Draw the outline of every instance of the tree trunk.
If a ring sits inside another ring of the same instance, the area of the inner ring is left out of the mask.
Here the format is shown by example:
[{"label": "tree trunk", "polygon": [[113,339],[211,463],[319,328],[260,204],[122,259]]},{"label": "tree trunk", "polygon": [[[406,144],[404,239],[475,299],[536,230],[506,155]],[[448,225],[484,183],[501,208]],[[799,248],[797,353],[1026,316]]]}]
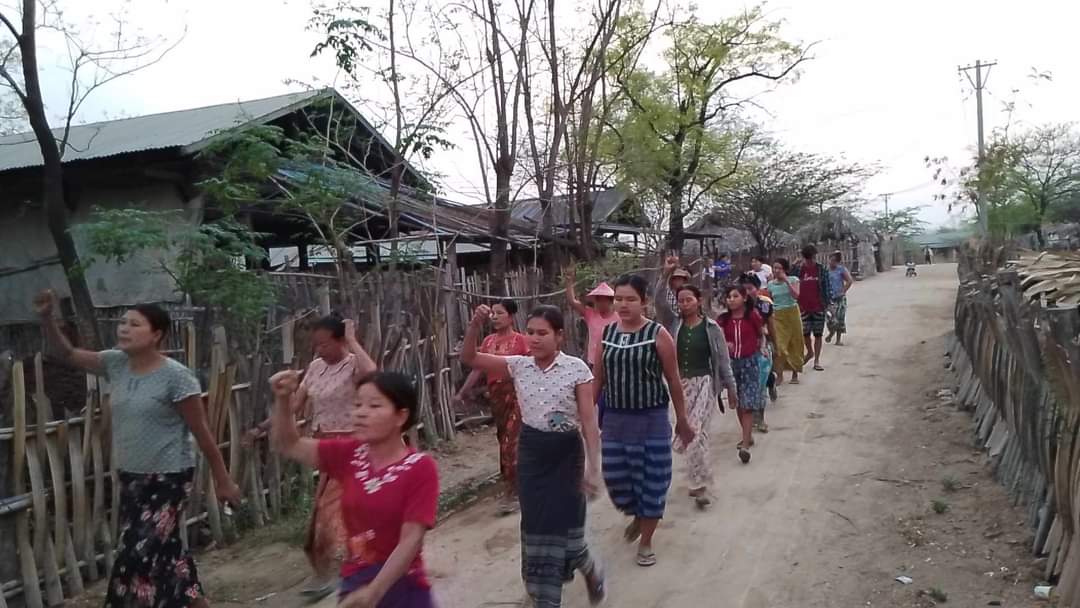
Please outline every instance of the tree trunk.
[{"label": "tree trunk", "polygon": [[39,146],[43,161],[42,171],[43,183],[42,192],[47,224],[68,283],[76,315],[76,325],[79,332],[80,346],[93,350],[100,349],[102,344],[97,326],[94,306],[74,241],[70,233],[68,214],[63,185],[63,170],[61,153],[47,121],[38,72],[36,53],[35,18],[36,4],[35,0],[26,0],[23,4],[23,30],[18,42],[21,53],[26,96],[22,101]]},{"label": "tree trunk", "polygon": [[682,206],[684,187],[681,181],[674,181],[669,184],[668,200],[669,214],[669,229],[666,247],[677,255],[681,255],[682,250],[685,239],[684,218],[684,214]]},{"label": "tree trunk", "polygon": [[502,167],[504,163],[500,162],[496,172],[496,196],[494,212],[492,216],[491,227],[492,231],[490,269],[491,287],[491,296],[505,296],[505,280],[507,264],[509,208],[511,183],[511,173]]}]

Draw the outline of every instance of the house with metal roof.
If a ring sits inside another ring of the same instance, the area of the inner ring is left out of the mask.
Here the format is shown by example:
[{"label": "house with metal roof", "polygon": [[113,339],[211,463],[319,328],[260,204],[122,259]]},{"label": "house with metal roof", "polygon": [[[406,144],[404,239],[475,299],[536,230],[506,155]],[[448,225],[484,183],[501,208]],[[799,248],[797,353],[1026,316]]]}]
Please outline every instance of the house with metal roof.
[{"label": "house with metal roof", "polygon": [[[65,187],[72,226],[88,220],[93,208],[110,209],[136,207],[148,210],[179,210],[189,222],[211,221],[223,213],[206,202],[198,184],[209,175],[199,154],[239,129],[261,126],[276,126],[289,138],[349,122],[351,136],[337,147],[335,167],[342,177],[342,207],[363,215],[367,237],[386,234],[389,180],[398,157],[392,146],[350,103],[330,88],[192,109],[72,126],[64,147]],[[45,221],[40,195],[42,158],[32,133],[0,137],[0,324],[32,321],[31,295],[49,287],[65,298],[68,286]],[[491,240],[491,214],[487,209],[456,204],[429,194],[430,187],[420,172],[404,162],[399,206],[401,234],[416,234],[421,239],[453,238],[460,242]],[[85,271],[95,306],[102,308],[125,306],[140,302],[176,300],[172,281],[148,259],[132,259],[122,264],[92,263]],[[255,202],[240,211],[255,230],[267,235],[262,244],[269,250],[292,247],[296,252],[290,264],[307,268],[309,252],[319,249],[311,243],[310,225],[278,211],[271,200]],[[282,171],[281,179],[303,179],[309,167],[297,166]],[[379,257],[379,247],[357,248],[357,263]],[[522,226],[511,235],[512,243],[524,246],[532,231]],[[87,255],[77,232],[73,232],[81,254]]]}]

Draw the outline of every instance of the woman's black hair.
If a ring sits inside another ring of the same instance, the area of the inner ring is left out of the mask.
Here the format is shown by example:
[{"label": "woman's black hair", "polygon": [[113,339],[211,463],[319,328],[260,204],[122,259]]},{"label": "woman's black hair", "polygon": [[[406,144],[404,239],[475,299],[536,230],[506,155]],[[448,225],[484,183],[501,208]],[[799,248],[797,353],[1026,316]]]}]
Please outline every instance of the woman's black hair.
[{"label": "woman's black hair", "polygon": [[818,253],[817,249],[813,244],[802,247],[801,254],[804,258],[809,259],[814,258]]},{"label": "woman's black hair", "polygon": [[564,330],[564,317],[561,310],[557,307],[552,305],[540,305],[533,309],[529,314],[528,319],[541,319],[550,324],[553,330],[557,332]]},{"label": "woman's black hair", "polygon": [[791,264],[789,260],[785,258],[778,258],[775,263],[775,264],[779,266],[783,269],[785,273],[790,273],[791,268]]},{"label": "woman's black hair", "polygon": [[676,297],[683,291],[690,291],[694,295],[696,299],[701,300],[702,296],[701,290],[697,286],[690,284],[685,284],[678,289],[676,293]]},{"label": "woman's black hair", "polygon": [[755,260],[763,264],[767,263],[766,262],[765,258],[760,255],[759,255],[752,256],[751,260]]},{"label": "woman's black hair", "polygon": [[493,304],[493,306],[497,305],[503,307],[509,315],[514,316],[518,311],[518,307],[517,303],[513,300],[509,299],[501,299]]},{"label": "woman's black hair", "polygon": [[324,330],[330,332],[333,338],[342,339],[345,337],[345,325],[343,319],[338,315],[333,313],[324,317],[314,323],[312,330]]},{"label": "woman's black hair", "polygon": [[647,299],[648,295],[648,283],[644,278],[636,274],[624,274],[617,278],[613,284],[613,290],[623,286],[628,286],[635,290],[643,301]]},{"label": "woman's black hair", "polygon": [[756,288],[761,288],[761,281],[760,277],[756,274],[752,272],[746,272],[740,276],[739,283],[741,285],[752,285]]},{"label": "woman's black hair", "polygon": [[170,331],[171,325],[171,318],[168,312],[159,305],[147,303],[133,306],[131,309],[137,312],[147,320],[150,326],[153,331],[160,331],[162,334],[159,343],[164,341]]},{"label": "woman's black hair", "polygon": [[401,430],[405,432],[416,424],[418,416],[418,394],[414,380],[409,376],[400,372],[376,371],[363,376],[359,381],[357,387],[371,383],[381,393],[388,398],[397,410],[408,410],[409,415]]},{"label": "woman's black hair", "polygon": [[[749,317],[753,310],[753,303],[745,288],[740,285],[730,285],[724,292],[724,298],[725,304],[728,297],[732,291],[737,291],[744,299],[744,316]],[[729,319],[732,311],[728,310],[721,315],[721,319],[724,320]]]}]

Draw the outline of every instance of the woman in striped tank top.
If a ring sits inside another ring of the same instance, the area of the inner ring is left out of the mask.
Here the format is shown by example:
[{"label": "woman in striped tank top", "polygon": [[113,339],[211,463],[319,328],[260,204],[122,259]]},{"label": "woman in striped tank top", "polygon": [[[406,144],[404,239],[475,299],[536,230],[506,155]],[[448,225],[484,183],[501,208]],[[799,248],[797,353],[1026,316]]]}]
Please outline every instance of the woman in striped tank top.
[{"label": "woman in striped tank top", "polygon": [[670,400],[674,407],[677,433],[682,445],[690,445],[696,434],[688,419],[673,339],[665,328],[644,316],[647,284],[641,276],[624,275],[615,282],[615,307],[619,320],[605,328],[602,343],[602,365],[596,366],[595,395],[605,395],[605,412],[602,424],[602,469],[609,496],[616,508],[633,519],[626,528],[625,537],[628,542],[638,540],[637,563],[641,566],[652,566],[657,562],[651,544],[657,525],[663,516],[672,476],[672,437],[667,407]]}]

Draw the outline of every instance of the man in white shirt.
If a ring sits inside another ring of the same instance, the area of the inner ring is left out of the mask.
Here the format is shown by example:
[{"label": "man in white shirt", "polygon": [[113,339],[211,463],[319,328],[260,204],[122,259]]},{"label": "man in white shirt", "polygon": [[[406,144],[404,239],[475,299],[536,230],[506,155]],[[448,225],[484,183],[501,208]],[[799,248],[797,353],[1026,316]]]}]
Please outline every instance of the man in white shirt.
[{"label": "man in white shirt", "polygon": [[753,256],[751,262],[752,271],[760,280],[761,285],[766,285],[773,275],[772,267],[766,263],[763,256]]}]

